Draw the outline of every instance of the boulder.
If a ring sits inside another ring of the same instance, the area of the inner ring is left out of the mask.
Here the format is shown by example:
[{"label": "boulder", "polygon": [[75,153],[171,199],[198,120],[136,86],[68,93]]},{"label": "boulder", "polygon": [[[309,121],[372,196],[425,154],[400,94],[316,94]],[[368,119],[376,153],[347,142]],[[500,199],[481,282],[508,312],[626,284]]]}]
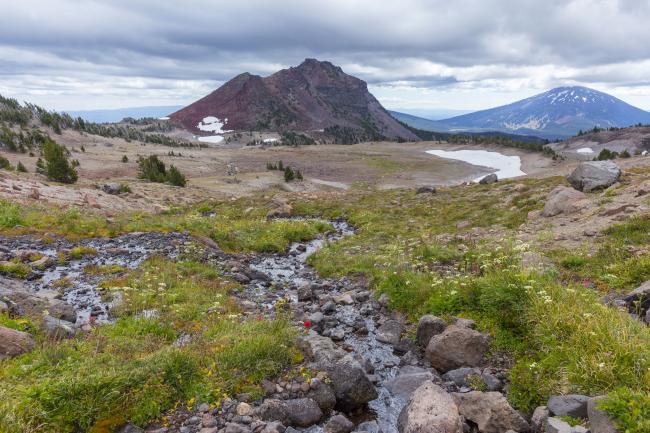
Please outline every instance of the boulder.
[{"label": "boulder", "polygon": [[547,406],[550,412],[554,416],[570,416],[576,418],[587,419],[587,404],[590,397],[582,395],[572,394],[571,395],[551,396],[548,401]]},{"label": "boulder", "polygon": [[35,345],[33,337],[27,333],[0,326],[0,360],[11,357],[13,357],[32,351]]},{"label": "boulder", "polygon": [[413,366],[405,366],[400,369],[397,376],[385,382],[385,387],[394,395],[399,396],[408,397],[425,382],[431,381],[435,378],[434,374],[422,368]]},{"label": "boulder", "polygon": [[325,424],[324,431],[326,433],[350,433],[354,428],[354,424],[344,416],[339,414],[334,416]]},{"label": "boulder", "polygon": [[133,424],[129,423],[120,428],[117,432],[120,433],[144,433],[143,429]]},{"label": "boulder", "polygon": [[112,195],[116,195],[120,194],[121,190],[121,185],[118,183],[107,183],[102,185],[102,191],[108,194]]},{"label": "boulder", "polygon": [[632,291],[626,295],[624,299],[627,304],[630,311],[642,315],[644,311],[650,310],[650,280],[648,280]]},{"label": "boulder", "polygon": [[278,421],[285,424],[288,420],[288,414],[286,405],[283,400],[275,399],[266,399],[259,407],[257,410],[258,415],[262,420],[267,421]]},{"label": "boulder", "polygon": [[588,399],[587,412],[591,433],[618,433],[613,422],[610,418],[607,413],[599,409],[597,406],[598,401],[604,399],[606,396],[599,396]]},{"label": "boulder", "polygon": [[581,191],[588,192],[599,189],[607,188],[619,180],[621,173],[620,169],[613,161],[589,161],[585,162],[581,162],[578,166],[567,178],[570,184],[576,189]]},{"label": "boulder", "polygon": [[387,320],[377,329],[376,336],[377,341],[393,345],[399,343],[401,335],[404,329],[401,323],[395,320]]},{"label": "boulder", "polygon": [[530,427],[528,423],[517,411],[513,409],[502,394],[498,392],[487,392],[473,391],[466,393],[454,393],[453,396],[459,411],[465,418],[477,424],[479,431],[483,433],[501,433],[509,429],[522,432],[528,431]]},{"label": "boulder", "polygon": [[437,191],[435,187],[431,186],[424,186],[417,188],[416,193],[417,194],[435,194]]},{"label": "boulder", "polygon": [[459,412],[452,396],[443,389],[429,381],[427,381],[416,390],[400,413],[397,423],[397,428],[400,433],[462,433],[463,431]]},{"label": "boulder", "polygon": [[550,415],[550,412],[546,406],[538,406],[534,411],[531,418],[531,429],[532,433],[544,433],[545,427],[548,419]]},{"label": "boulder", "polygon": [[442,379],[448,382],[453,382],[456,386],[461,387],[470,387],[472,378],[475,380],[482,380],[481,375],[481,370],[477,368],[461,367],[461,368],[449,371],[442,375]]},{"label": "boulder", "polygon": [[287,410],[287,421],[288,425],[296,427],[309,427],[319,422],[323,417],[323,413],[317,403],[313,400],[309,398],[302,398],[298,399],[287,400],[284,402]]},{"label": "boulder", "polygon": [[496,174],[494,173],[493,173],[486,175],[486,176],[479,180],[479,184],[484,184],[484,185],[488,184],[492,184],[497,182],[498,180],[498,178]]},{"label": "boulder", "polygon": [[292,206],[288,203],[287,199],[281,197],[277,197],[272,200],[271,210],[267,214],[267,219],[280,218],[286,218],[290,217],[293,211]]},{"label": "boulder", "polygon": [[368,402],[377,398],[377,391],[360,363],[354,357],[335,345],[331,339],[319,335],[311,330],[308,335],[298,339],[298,345],[308,361],[310,361],[312,368],[326,372],[330,380],[330,384],[337,399],[337,407],[344,412],[349,412],[364,405]]},{"label": "boulder", "polygon": [[558,186],[549,193],[546,199],[546,202],[542,211],[541,215],[545,217],[551,217],[562,214],[565,215],[569,215],[577,213],[590,206],[590,202],[586,195],[582,192],[574,189],[563,186]]},{"label": "boulder", "polygon": [[584,427],[580,426],[571,426],[566,422],[558,418],[548,418],[544,432],[545,433],[589,433],[589,430]]},{"label": "boulder", "polygon": [[297,298],[299,302],[304,302],[312,300],[314,296],[312,288],[310,284],[309,283],[305,283],[300,285],[297,289]]},{"label": "boulder", "polygon": [[437,371],[445,372],[465,366],[479,366],[483,361],[485,355],[489,348],[489,337],[477,331],[467,328],[455,325],[451,325],[446,328],[444,332],[431,338],[425,353],[426,358]]},{"label": "boulder", "polygon": [[73,323],[64,320],[58,319],[48,315],[43,318],[42,324],[42,328],[46,335],[52,338],[57,339],[64,339],[73,337],[76,333],[76,330]]},{"label": "boulder", "polygon": [[416,334],[416,341],[418,345],[423,348],[426,348],[431,338],[435,335],[437,335],[443,332],[447,326],[444,320],[432,315],[426,315],[421,317],[418,323]]},{"label": "boulder", "polygon": [[316,384],[312,383],[311,387],[306,396],[317,402],[322,411],[326,413],[330,412],[336,404],[336,396],[332,388],[327,384],[319,380]]}]

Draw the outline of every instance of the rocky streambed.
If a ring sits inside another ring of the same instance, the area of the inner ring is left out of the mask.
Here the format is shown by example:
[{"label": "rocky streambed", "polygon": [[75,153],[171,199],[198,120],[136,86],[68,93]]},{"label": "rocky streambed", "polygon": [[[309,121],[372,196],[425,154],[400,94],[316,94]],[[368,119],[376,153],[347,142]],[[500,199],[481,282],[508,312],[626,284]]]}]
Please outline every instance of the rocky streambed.
[{"label": "rocky streambed", "polygon": [[[163,433],[294,433],[301,431],[312,433],[478,432],[485,433],[545,431],[548,416],[570,414],[572,401],[562,401],[553,412],[541,407],[530,420],[510,407],[503,393],[507,386],[504,360],[488,355],[490,337],[475,330],[473,321],[455,318],[450,324],[434,316],[423,316],[417,325],[409,325],[403,316],[389,309],[387,296],[375,297],[362,278],[322,278],[307,262],[308,257],[328,242],[334,242],[355,232],[345,221],[331,221],[332,231],[315,240],[293,243],[285,254],[226,255],[213,244],[204,257],[242,285],[243,289],[233,294],[246,319],[271,318],[282,312],[304,331],[297,344],[305,356],[304,366],[311,374],[261,383],[266,396],[257,402],[244,395],[222,401],[218,409],[202,403],[193,411],[180,410],[168,415],[166,424],[152,424],[145,431]],[[103,301],[97,286],[102,277],[84,271],[88,265],[135,267],[154,254],[174,258],[196,240],[185,234],[133,233],[111,239],[88,239],[75,244],[61,239],[46,243],[26,237],[1,238],[2,261],[24,256],[32,270],[21,290],[29,295],[48,299],[50,312],[58,321],[69,319],[69,326],[83,326],[89,321],[110,321],[110,305]],[[128,424],[121,431],[131,433],[144,430]],[[56,285],[64,277],[70,277],[68,286]],[[18,303],[5,298],[9,308],[17,308]],[[4,278],[2,282],[15,284],[17,280]],[[579,411],[588,402],[580,400]],[[16,291],[9,287],[2,294]],[[64,294],[42,296],[50,292]]]}]

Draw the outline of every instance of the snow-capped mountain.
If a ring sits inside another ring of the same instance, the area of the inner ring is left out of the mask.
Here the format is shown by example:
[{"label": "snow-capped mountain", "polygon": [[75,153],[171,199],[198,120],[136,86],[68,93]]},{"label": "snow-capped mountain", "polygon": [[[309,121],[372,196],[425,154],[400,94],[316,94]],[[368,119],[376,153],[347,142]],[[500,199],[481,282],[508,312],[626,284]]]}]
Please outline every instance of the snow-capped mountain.
[{"label": "snow-capped mountain", "polygon": [[575,135],[578,131],[592,129],[596,126],[601,128],[616,127],[624,127],[639,124],[650,124],[650,113],[635,107],[605,93],[584,87],[575,86],[571,87],[559,87],[538,95],[507,105],[438,121],[452,131],[499,131],[527,135],[534,135],[552,138],[561,138]]}]

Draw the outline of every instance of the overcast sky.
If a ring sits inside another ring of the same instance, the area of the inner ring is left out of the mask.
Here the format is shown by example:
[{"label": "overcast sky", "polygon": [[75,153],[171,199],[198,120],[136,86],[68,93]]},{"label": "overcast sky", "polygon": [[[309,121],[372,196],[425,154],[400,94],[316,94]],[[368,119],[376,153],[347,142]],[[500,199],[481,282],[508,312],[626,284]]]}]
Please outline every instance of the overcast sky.
[{"label": "overcast sky", "polygon": [[478,109],[507,103],[563,84],[581,84],[607,92],[650,111],[650,1],[646,0],[380,0],[218,0],[206,1],[174,0],[0,0],[0,94],[62,110],[186,104],[204,95],[242,71],[264,75],[301,62],[306,56],[334,62],[347,72],[368,81],[371,90],[388,109],[419,108]]}]

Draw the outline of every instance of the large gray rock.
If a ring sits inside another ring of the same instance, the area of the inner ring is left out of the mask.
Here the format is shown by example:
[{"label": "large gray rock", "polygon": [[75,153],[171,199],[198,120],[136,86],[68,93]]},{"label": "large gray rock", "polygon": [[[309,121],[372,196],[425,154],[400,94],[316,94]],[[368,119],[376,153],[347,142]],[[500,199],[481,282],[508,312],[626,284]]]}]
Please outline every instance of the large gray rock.
[{"label": "large gray rock", "polygon": [[287,421],[288,425],[298,427],[309,427],[319,422],[323,417],[323,413],[317,403],[313,400],[309,398],[301,398],[299,399],[287,400],[284,402],[286,406],[288,416]]},{"label": "large gray rock", "polygon": [[618,433],[613,422],[610,418],[607,413],[599,409],[597,406],[598,401],[602,400],[606,396],[600,396],[598,397],[590,398],[587,405],[587,411],[591,433]]},{"label": "large gray rock", "polygon": [[530,427],[527,421],[515,410],[510,405],[502,394],[498,392],[487,392],[473,391],[466,393],[454,393],[453,396],[461,415],[475,423],[478,427],[480,432],[485,433],[502,433],[509,429],[521,432],[528,431]]},{"label": "large gray rock", "polygon": [[544,208],[542,211],[541,215],[545,217],[551,217],[562,214],[565,215],[575,214],[590,206],[590,202],[586,195],[582,192],[574,189],[563,186],[558,186],[548,194]]},{"label": "large gray rock", "polygon": [[650,280],[645,282],[635,289],[626,295],[624,299],[628,306],[629,310],[642,316],[644,312],[650,310]]},{"label": "large gray rock", "polygon": [[427,381],[431,381],[435,378],[434,374],[422,368],[414,366],[406,366],[401,368],[397,376],[385,382],[385,386],[393,395],[406,397],[410,397],[414,391]]},{"label": "large gray rock", "polygon": [[442,379],[448,382],[453,382],[459,387],[470,387],[472,379],[477,380],[482,380],[481,370],[477,368],[465,367],[461,367],[461,368],[449,371],[442,375]]},{"label": "large gray rock", "polygon": [[428,381],[423,384],[414,392],[406,406],[401,411],[398,419],[397,428],[400,433],[462,433],[463,430],[459,412],[452,396],[440,387]]},{"label": "large gray rock", "polygon": [[530,421],[532,433],[543,433],[548,419],[550,415],[550,412],[546,406],[538,406],[534,411],[531,418],[531,423]]},{"label": "large gray rock", "polygon": [[558,418],[551,418],[553,417],[547,419],[546,427],[543,433],[590,433],[585,427],[579,426],[572,426],[566,422]]},{"label": "large gray rock", "polygon": [[395,320],[388,320],[380,326],[377,330],[376,337],[377,341],[393,345],[396,345],[399,341],[404,328],[402,324]]},{"label": "large gray rock", "polygon": [[423,348],[426,348],[431,338],[435,335],[437,335],[443,332],[447,326],[444,320],[433,315],[426,315],[421,317],[418,323],[416,334],[416,341],[419,346]]},{"label": "large gray rock", "polygon": [[35,344],[33,338],[30,334],[23,332],[0,326],[0,360],[7,358],[14,357],[29,352],[33,349]]},{"label": "large gray rock", "polygon": [[377,391],[367,375],[363,367],[355,358],[335,345],[331,339],[319,335],[311,330],[308,335],[299,339],[298,345],[304,354],[307,360],[311,362],[310,366],[315,369],[325,371],[328,375],[337,400],[337,406],[341,411],[349,412],[364,405],[368,402],[377,398]]},{"label": "large gray rock", "polygon": [[489,184],[496,183],[498,180],[498,176],[494,173],[487,175],[481,179],[479,180],[479,184]]},{"label": "large gray rock", "polygon": [[473,367],[478,366],[482,363],[489,348],[489,337],[477,331],[464,327],[451,325],[446,328],[444,332],[431,338],[425,353],[426,358],[437,371],[445,372],[465,366]]},{"label": "large gray rock", "polygon": [[46,335],[54,339],[64,339],[73,337],[76,333],[76,330],[73,323],[63,320],[52,317],[48,315],[43,318],[42,324],[42,328]]},{"label": "large gray rock", "polygon": [[350,433],[354,428],[354,424],[344,416],[339,414],[332,417],[325,425],[324,429],[325,433]]},{"label": "large gray rock", "polygon": [[553,416],[568,416],[585,419],[587,418],[587,405],[589,398],[588,396],[573,394],[568,395],[553,396],[548,399],[547,407]]},{"label": "large gray rock", "polygon": [[621,173],[620,169],[613,161],[587,161],[579,164],[578,167],[566,178],[575,189],[586,192],[609,187],[619,180]]},{"label": "large gray rock", "polygon": [[306,396],[316,401],[319,406],[323,412],[329,412],[333,409],[336,404],[336,398],[335,394],[333,390],[328,384],[319,381],[316,385],[312,383],[312,385],[310,389]]}]

